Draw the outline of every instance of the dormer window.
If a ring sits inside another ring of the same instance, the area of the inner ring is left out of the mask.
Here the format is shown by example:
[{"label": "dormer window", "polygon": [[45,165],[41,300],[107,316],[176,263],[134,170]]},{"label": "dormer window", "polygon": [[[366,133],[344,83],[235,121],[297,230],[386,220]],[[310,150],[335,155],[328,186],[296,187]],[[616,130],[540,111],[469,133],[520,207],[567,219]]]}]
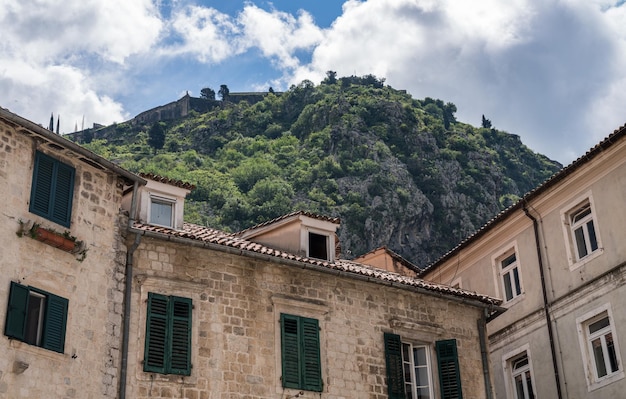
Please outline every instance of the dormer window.
[{"label": "dormer window", "polygon": [[[143,223],[175,229],[182,229],[183,225],[184,200],[188,193],[196,187],[192,184],[152,174],[140,174],[140,176],[146,180],[146,185],[138,188],[137,212],[135,221]],[[124,197],[122,201],[122,208],[125,210],[131,210],[132,204],[132,191],[130,187],[125,190]]]},{"label": "dormer window", "polygon": [[151,196],[150,211],[150,219],[149,223],[168,227],[173,227],[173,220],[175,204],[175,199],[171,199],[158,196]]},{"label": "dormer window", "polygon": [[340,218],[326,217],[303,211],[297,211],[236,233],[237,236],[253,242],[301,256],[325,261],[334,262],[339,247],[337,231],[340,225]]},{"label": "dormer window", "polygon": [[308,256],[312,258],[327,260],[329,259],[329,255],[328,246],[329,237],[325,235],[319,234],[313,232],[309,232]]}]

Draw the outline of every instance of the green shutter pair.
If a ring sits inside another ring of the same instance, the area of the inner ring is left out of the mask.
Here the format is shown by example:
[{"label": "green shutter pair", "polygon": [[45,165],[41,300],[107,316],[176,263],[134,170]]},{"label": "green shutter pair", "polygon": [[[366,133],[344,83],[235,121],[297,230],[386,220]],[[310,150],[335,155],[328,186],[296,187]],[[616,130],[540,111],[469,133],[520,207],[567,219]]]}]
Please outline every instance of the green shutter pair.
[{"label": "green shutter pair", "polygon": [[323,388],[320,357],[319,325],[318,320],[285,314],[281,314],[280,324],[281,322],[282,362],[282,383],[284,387],[289,388],[301,389],[310,391],[321,392]]},{"label": "green shutter pair", "polygon": [[192,303],[191,299],[173,296],[166,296],[153,293],[148,293],[148,304],[144,361],[144,371],[166,374],[191,375],[191,341]]},{"label": "green shutter pair", "polygon": [[41,341],[40,346],[46,349],[61,353],[63,353],[64,349],[68,304],[68,300],[46,292],[32,288],[27,287],[11,281],[8,307],[5,328],[5,336],[23,341],[26,339],[27,313],[31,290],[45,297],[44,317],[43,320]]},{"label": "green shutter pair", "polygon": [[66,227],[70,226],[75,174],[74,168],[59,161],[40,152],[36,152],[34,167],[29,211]]},{"label": "green shutter pair", "polygon": [[[450,340],[437,341],[435,347],[437,355],[440,387],[442,399],[462,399],[462,393],[456,341],[454,338]],[[385,354],[387,373],[387,382],[389,399],[406,399],[404,380],[404,376],[402,356],[402,345],[400,336],[392,333],[384,333]]]}]

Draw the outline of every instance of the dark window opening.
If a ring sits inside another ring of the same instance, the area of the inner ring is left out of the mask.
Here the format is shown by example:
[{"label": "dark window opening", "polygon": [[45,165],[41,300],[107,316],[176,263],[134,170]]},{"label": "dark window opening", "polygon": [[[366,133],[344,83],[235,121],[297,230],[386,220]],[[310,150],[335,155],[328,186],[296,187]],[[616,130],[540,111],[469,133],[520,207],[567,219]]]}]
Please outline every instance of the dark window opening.
[{"label": "dark window opening", "polygon": [[328,247],[327,245],[328,237],[324,235],[309,232],[309,257],[326,260],[328,260]]}]

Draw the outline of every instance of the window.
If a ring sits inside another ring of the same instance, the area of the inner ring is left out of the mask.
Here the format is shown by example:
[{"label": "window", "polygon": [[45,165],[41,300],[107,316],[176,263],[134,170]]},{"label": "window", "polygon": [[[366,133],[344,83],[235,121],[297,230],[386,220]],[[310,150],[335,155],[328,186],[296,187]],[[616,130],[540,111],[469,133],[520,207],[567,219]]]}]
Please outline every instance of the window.
[{"label": "window", "polygon": [[166,374],[191,375],[191,335],[192,299],[173,296],[166,296],[154,293],[148,293],[148,304],[146,328],[146,336],[144,356],[144,371]]},{"label": "window", "polygon": [[150,216],[150,223],[163,226],[171,227],[173,226],[174,206],[174,201],[157,197],[151,197]]},{"label": "window", "polygon": [[515,399],[534,399],[535,396],[528,355],[525,351],[523,354],[511,360],[510,363],[512,383],[514,388]]},{"label": "window", "polygon": [[504,293],[506,301],[510,301],[519,296],[522,292],[519,268],[516,254],[514,251],[506,255],[498,260]]},{"label": "window", "polygon": [[593,217],[590,204],[587,202],[570,215],[570,222],[573,240],[575,245],[575,252],[576,258],[578,261],[598,249],[598,243],[595,230]]},{"label": "window", "polygon": [[29,211],[66,227],[70,226],[72,204],[75,174],[74,168],[59,161],[40,152],[36,152],[35,159],[31,192]]},{"label": "window", "polygon": [[313,258],[325,260],[329,260],[328,253],[328,237],[324,235],[309,232],[309,252],[308,256]]},{"label": "window", "polygon": [[321,392],[323,387],[321,373],[320,350],[319,328],[318,319],[307,318],[281,313],[280,317],[281,329],[281,339],[282,383],[283,387],[290,388],[301,389],[310,391]]},{"label": "window", "polygon": [[589,313],[577,319],[579,336],[581,341],[581,347],[583,350],[583,355],[586,359],[585,363],[586,375],[590,389],[596,387],[602,386],[606,383],[623,378],[624,374],[622,370],[616,336],[611,320],[612,318],[609,306],[606,305],[597,312]]},{"label": "window", "polygon": [[[387,371],[388,394],[390,399],[427,399],[434,398],[430,360],[430,345],[417,345],[402,341],[399,335],[388,333],[384,334]],[[462,399],[462,395],[457,351],[456,340],[436,341],[435,347],[437,355],[440,391],[442,399]]]},{"label": "window", "polygon": [[11,281],[7,314],[5,326],[5,335],[32,345],[61,353],[64,352],[65,335],[68,306],[68,300],[35,288],[25,286]]}]

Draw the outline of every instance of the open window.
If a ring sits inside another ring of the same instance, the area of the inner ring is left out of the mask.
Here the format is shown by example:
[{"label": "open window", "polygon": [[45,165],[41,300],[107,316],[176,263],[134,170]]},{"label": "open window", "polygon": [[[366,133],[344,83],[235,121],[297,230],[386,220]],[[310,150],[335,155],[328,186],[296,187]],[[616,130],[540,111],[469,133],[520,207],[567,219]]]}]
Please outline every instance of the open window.
[{"label": "open window", "polygon": [[[433,387],[433,363],[431,358],[432,345],[426,344],[414,343],[395,334],[385,333],[384,335],[388,393],[390,399],[422,398],[426,399],[435,398],[435,393]],[[437,359],[436,365],[439,381],[440,395],[441,399],[462,399],[462,393],[456,341],[451,340],[436,341],[434,347]]]},{"label": "open window", "polygon": [[50,293],[31,287],[24,286],[18,283],[11,282],[5,328],[5,335],[11,338],[19,340],[31,345],[37,346],[63,354],[64,350],[68,305],[68,300]]},{"label": "open window", "polygon": [[309,237],[308,256],[312,258],[327,260],[329,259],[329,238],[327,235],[319,234],[309,231]]}]

